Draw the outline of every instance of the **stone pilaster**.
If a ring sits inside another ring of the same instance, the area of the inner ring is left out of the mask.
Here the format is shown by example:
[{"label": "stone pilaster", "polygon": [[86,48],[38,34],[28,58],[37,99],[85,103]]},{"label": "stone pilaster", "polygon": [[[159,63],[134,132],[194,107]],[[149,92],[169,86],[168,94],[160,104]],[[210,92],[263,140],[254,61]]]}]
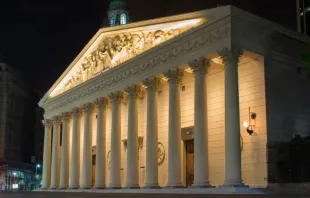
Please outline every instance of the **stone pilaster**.
[{"label": "stone pilaster", "polygon": [[109,97],[111,99],[112,103],[112,122],[111,143],[111,160],[110,179],[109,188],[114,188],[114,189],[123,187],[121,185],[121,103],[124,98],[124,93],[119,91],[110,94]]},{"label": "stone pilaster", "polygon": [[167,187],[177,188],[182,187],[181,168],[181,122],[180,99],[180,84],[182,80],[183,76],[183,72],[181,70],[174,68],[176,69],[172,69],[165,73],[165,75],[168,79],[169,85],[169,121],[168,144],[168,180]]},{"label": "stone pilaster", "polygon": [[76,108],[72,111],[72,140],[71,155],[70,172],[69,179],[70,177],[69,184],[69,188],[74,189],[75,189],[79,188],[80,170],[80,121],[81,115],[82,113],[80,109]]},{"label": "stone pilaster", "polygon": [[50,120],[44,120],[43,123],[45,129],[44,138],[44,143],[43,162],[43,182],[42,189],[46,189],[50,187],[51,177],[51,163],[50,165],[51,159],[51,149],[52,131],[52,121]]},{"label": "stone pilaster", "polygon": [[158,177],[158,155],[157,151],[158,147],[158,95],[157,91],[161,89],[161,82],[159,78],[151,77],[144,80],[143,83],[147,88],[147,117],[146,140],[146,169],[145,174],[146,172],[145,188],[159,188]]},{"label": "stone pilaster", "polygon": [[96,106],[97,118],[97,123],[96,154],[96,168],[95,173],[96,171],[95,180],[95,188],[100,189],[106,188],[106,136],[106,109],[110,101],[106,98],[97,98],[95,102]]},{"label": "stone pilaster", "polygon": [[195,86],[194,101],[194,150],[195,154],[194,163],[194,182],[193,187],[209,187],[208,172],[208,155],[207,148],[208,150],[207,140],[208,136],[207,129],[207,99],[206,78],[208,69],[210,65],[210,61],[208,59],[202,58],[195,59],[189,62],[189,67],[193,70],[194,74],[195,81],[194,88]]}]

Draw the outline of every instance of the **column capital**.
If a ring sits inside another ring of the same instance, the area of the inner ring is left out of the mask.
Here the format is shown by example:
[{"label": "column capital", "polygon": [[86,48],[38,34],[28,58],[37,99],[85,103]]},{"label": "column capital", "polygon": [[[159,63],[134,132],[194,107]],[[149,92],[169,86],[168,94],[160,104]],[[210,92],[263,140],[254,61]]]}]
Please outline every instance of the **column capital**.
[{"label": "column capital", "polygon": [[164,73],[164,74],[168,80],[169,83],[176,84],[180,83],[182,80],[184,75],[183,71],[177,68],[172,68],[174,69],[171,69]]},{"label": "column capital", "polygon": [[127,92],[129,96],[140,97],[138,96],[143,97],[143,90],[141,86],[134,84],[135,85],[130,85],[125,88],[125,92]]},{"label": "column capital", "polygon": [[110,102],[108,98],[104,97],[101,97],[96,99],[95,100],[94,102],[97,110],[98,111],[107,109],[105,108],[108,107]]},{"label": "column capital", "polygon": [[74,108],[72,111],[72,117],[75,118],[79,118],[82,114],[82,112],[80,108]]},{"label": "column capital", "polygon": [[109,98],[110,98],[112,102],[120,103],[124,100],[125,96],[124,92],[120,91],[116,91],[114,92],[113,92],[109,94]]},{"label": "column capital", "polygon": [[188,63],[190,67],[193,71],[194,73],[207,74],[208,70],[210,67],[210,60],[206,58],[202,57],[198,58],[197,58],[190,61]]},{"label": "column capital", "polygon": [[81,106],[83,107],[81,108],[84,114],[87,113],[91,113],[94,109],[94,105],[91,103],[87,103]]},{"label": "column capital", "polygon": [[162,80],[160,78],[152,76],[152,77],[147,78],[142,81],[142,83],[146,86],[147,86],[148,91],[149,89],[153,89],[155,91],[160,91],[162,87]]},{"label": "column capital", "polygon": [[71,113],[67,112],[63,112],[61,116],[62,122],[68,122],[71,118]]},{"label": "column capital", "polygon": [[42,124],[43,124],[45,128],[50,128],[52,125],[52,120],[48,119],[44,119],[46,120],[42,120]]},{"label": "column capital", "polygon": [[52,118],[54,126],[56,124],[60,124],[61,120],[61,117],[57,116],[55,116]]},{"label": "column capital", "polygon": [[223,59],[224,64],[229,64],[233,62],[231,61],[238,63],[240,58],[244,52],[245,51],[241,48],[225,48],[220,50],[219,49],[218,53],[221,57],[222,61]]}]

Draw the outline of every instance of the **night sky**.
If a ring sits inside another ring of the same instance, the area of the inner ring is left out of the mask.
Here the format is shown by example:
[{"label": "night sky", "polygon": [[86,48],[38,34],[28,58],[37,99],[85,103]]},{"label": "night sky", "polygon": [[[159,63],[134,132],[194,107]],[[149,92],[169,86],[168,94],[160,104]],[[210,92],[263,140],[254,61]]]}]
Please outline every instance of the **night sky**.
[{"label": "night sky", "polygon": [[[4,61],[17,69],[32,80],[33,86],[44,94],[52,85],[78,54],[92,37],[98,30],[103,20],[106,16],[109,0],[90,0],[86,1],[70,0],[0,0],[0,51],[3,55]],[[127,0],[129,7],[131,17],[134,22],[149,19],[200,10],[216,7],[217,4],[226,5],[231,4],[293,29],[296,29],[295,0],[190,0]]]}]

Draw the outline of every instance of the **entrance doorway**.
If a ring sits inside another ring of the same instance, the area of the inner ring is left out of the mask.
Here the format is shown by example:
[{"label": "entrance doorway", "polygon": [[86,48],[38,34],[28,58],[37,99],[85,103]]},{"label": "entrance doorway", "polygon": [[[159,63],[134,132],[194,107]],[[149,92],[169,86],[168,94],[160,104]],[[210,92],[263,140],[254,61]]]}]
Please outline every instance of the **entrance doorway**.
[{"label": "entrance doorway", "polygon": [[191,186],[193,184],[194,180],[194,141],[192,138],[191,140],[187,140],[185,141],[186,159],[186,186]]},{"label": "entrance doorway", "polygon": [[96,162],[96,155],[92,155],[92,184],[94,187],[95,183],[95,176]]}]

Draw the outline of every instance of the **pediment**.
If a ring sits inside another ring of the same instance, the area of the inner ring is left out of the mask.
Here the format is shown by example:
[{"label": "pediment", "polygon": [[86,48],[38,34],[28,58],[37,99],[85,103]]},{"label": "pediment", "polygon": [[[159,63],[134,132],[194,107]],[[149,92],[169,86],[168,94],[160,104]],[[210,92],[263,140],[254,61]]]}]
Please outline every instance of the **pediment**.
[{"label": "pediment", "polygon": [[156,46],[194,27],[196,27],[204,21],[201,19],[188,19],[190,20],[185,20],[153,25],[138,27],[115,31],[105,32],[101,30],[93,41],[88,47],[71,66],[71,67],[61,79],[58,79],[57,85],[53,85],[54,89],[48,93],[48,97],[51,98],[55,97],[85,82],[102,73]]}]

